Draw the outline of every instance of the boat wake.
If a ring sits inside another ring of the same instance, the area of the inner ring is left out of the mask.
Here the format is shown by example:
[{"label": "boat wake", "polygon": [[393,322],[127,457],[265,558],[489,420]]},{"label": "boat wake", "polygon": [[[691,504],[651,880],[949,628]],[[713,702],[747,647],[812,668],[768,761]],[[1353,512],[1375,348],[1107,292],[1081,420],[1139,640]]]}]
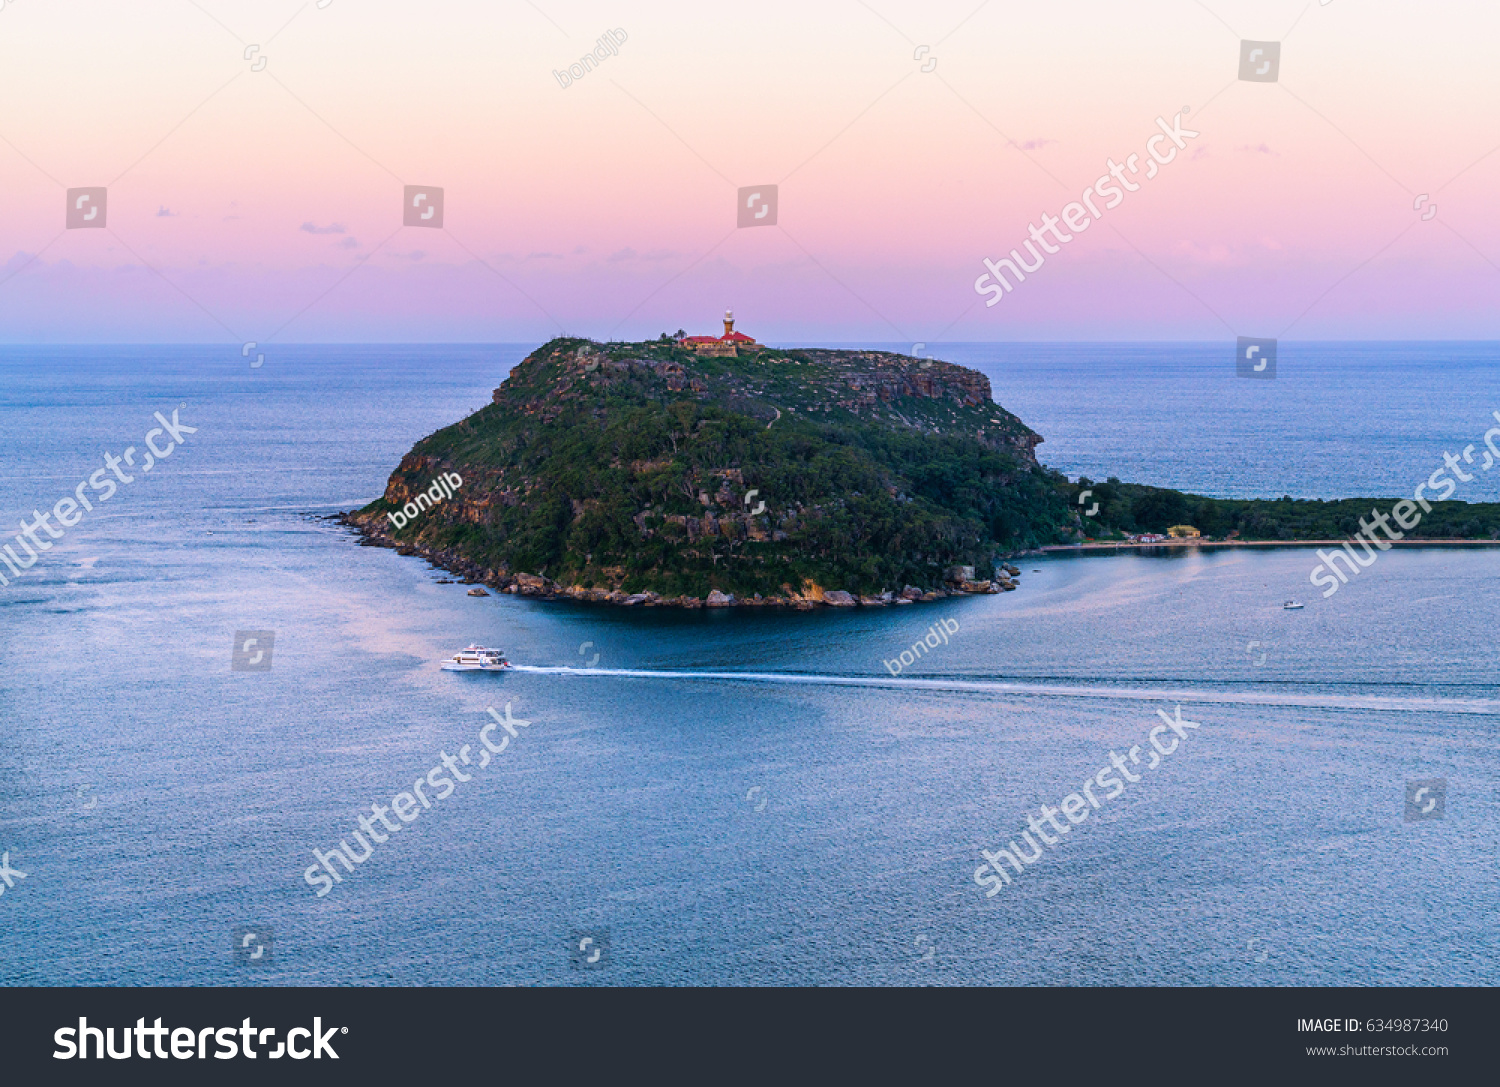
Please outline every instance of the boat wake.
[{"label": "boat wake", "polygon": [[1037,697],[1196,703],[1235,704],[1399,712],[1441,713],[1500,716],[1500,700],[1402,696],[1352,695],[1289,692],[1223,691],[1194,688],[1140,688],[946,678],[908,678],[780,673],[650,670],[528,666],[512,664],[513,671],[542,675],[867,687],[897,690],[959,691]]}]

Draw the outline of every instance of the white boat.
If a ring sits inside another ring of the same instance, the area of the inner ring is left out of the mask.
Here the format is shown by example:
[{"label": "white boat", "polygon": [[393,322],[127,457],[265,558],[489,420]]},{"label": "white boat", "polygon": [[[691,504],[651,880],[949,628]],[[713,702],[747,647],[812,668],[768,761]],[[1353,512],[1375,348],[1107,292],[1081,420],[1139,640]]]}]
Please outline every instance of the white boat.
[{"label": "white boat", "polygon": [[502,650],[472,645],[460,651],[442,664],[442,670],[457,671],[498,671],[507,670],[511,667]]},{"label": "white boat", "polygon": [[1283,605],[1283,610],[1299,610],[1304,608],[1304,605],[1294,600],[1288,600]]}]

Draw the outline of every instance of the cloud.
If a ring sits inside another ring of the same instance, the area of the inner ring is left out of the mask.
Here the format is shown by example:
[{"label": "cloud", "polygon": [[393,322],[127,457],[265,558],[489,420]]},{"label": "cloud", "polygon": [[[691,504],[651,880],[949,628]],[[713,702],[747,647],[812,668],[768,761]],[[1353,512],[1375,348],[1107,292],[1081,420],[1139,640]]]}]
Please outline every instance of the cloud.
[{"label": "cloud", "polygon": [[1266,143],[1263,142],[1255,146],[1247,145],[1241,145],[1237,150],[1253,153],[1268,154],[1276,157],[1280,157],[1280,153],[1272,150]]},{"label": "cloud", "polygon": [[527,254],[524,259],[528,260],[539,259],[563,259],[562,255],[550,252],[536,251]]},{"label": "cloud", "polygon": [[174,212],[162,205],[161,205],[156,213],[156,217],[177,217],[179,213]]},{"label": "cloud", "polygon": [[1172,247],[1175,254],[1199,265],[1241,266],[1244,262],[1234,249],[1224,243],[1216,242],[1206,246],[1201,246],[1192,240],[1182,240]]},{"label": "cloud", "polygon": [[332,234],[342,234],[346,233],[346,229],[343,225],[336,223],[331,224],[325,227],[319,226],[311,222],[304,222],[299,229],[304,232],[317,235]]},{"label": "cloud", "polygon": [[1042,138],[1033,138],[1016,145],[1022,150],[1037,150],[1042,149],[1051,144],[1056,144],[1058,141],[1052,139]]},{"label": "cloud", "polygon": [[674,259],[682,255],[675,251],[659,248],[650,250],[643,254],[639,253],[631,247],[626,247],[611,254],[604,259],[608,262],[618,262],[639,260],[646,261],[660,261]]},{"label": "cloud", "polygon": [[337,247],[348,249],[360,248],[360,244],[357,240],[351,236],[344,239],[337,244]]}]

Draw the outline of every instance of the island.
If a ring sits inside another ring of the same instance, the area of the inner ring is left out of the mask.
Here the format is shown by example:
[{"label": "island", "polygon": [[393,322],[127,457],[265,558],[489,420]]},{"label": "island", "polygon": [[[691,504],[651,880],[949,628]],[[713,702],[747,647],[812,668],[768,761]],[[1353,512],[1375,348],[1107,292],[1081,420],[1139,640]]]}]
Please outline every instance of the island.
[{"label": "island", "polygon": [[[1188,545],[1318,542],[1359,531],[1359,518],[1383,500],[1227,500],[1111,480],[1071,482],[1035,456],[1042,437],[994,402],[987,376],[956,364],[884,351],[769,348],[734,330],[728,314],[725,337],[667,336],[633,344],[562,337],[541,345],[511,371],[482,410],[419,441],[394,470],[380,499],[340,517],[367,543],[421,556],[470,583],[524,596],[641,606],[810,608],[895,605],[1016,589],[1021,571],[1008,560],[1045,548],[1107,542]],[[1489,542],[1500,536],[1500,505],[1437,501],[1423,527],[1429,537]]]}]

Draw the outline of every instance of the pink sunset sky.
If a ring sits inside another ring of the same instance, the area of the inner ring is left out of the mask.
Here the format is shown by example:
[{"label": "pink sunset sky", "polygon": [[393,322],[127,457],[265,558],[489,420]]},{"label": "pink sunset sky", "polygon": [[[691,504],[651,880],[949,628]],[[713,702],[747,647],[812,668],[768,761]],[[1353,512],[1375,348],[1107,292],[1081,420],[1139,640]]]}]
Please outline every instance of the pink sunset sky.
[{"label": "pink sunset sky", "polygon": [[[763,341],[1230,339],[1236,334],[1308,339],[1500,339],[1500,89],[1492,56],[1500,15],[1493,2],[1364,0],[1077,0],[1053,4],[935,0],[718,5],[376,0],[10,0],[0,7],[0,342],[538,341],[560,333],[633,340],[666,331],[713,332],[726,305]],[[985,257],[999,258],[1130,154],[1186,107],[1189,145],[994,307],[974,289]],[[107,186],[107,229],[64,229],[67,188]],[[405,185],[443,188],[444,228],[402,226]],[[739,187],[778,185],[777,225],[736,228]],[[1282,43],[1275,83],[1239,79],[1241,39]],[[625,41],[568,88],[556,77],[617,27]]]}]

